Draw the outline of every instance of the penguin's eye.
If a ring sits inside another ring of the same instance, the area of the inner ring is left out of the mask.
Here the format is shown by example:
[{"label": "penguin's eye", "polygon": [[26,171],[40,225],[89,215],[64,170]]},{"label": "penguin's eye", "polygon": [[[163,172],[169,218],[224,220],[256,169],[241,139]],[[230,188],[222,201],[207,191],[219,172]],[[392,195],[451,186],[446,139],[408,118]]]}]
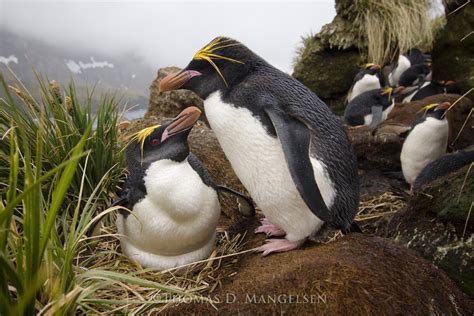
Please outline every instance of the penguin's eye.
[{"label": "penguin's eye", "polygon": [[152,139],[150,143],[151,143],[151,145],[155,146],[159,144],[159,140],[157,139]]}]

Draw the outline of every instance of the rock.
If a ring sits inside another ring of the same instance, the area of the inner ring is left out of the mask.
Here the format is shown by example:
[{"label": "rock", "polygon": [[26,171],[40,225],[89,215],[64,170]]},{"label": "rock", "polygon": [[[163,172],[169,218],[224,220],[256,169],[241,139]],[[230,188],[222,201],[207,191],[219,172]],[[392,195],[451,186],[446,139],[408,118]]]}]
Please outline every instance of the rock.
[{"label": "rock", "polygon": [[352,23],[354,10],[354,2],[343,0],[337,0],[335,5],[337,14],[331,23],[324,25],[318,34],[305,38],[301,49],[295,63],[293,76],[314,92],[336,113],[342,115],[344,111],[346,97],[355,76],[359,70],[360,65],[365,63],[365,55],[359,52],[366,48],[366,44],[354,28]]},{"label": "rock", "polygon": [[400,170],[401,166],[400,161],[400,153],[403,142],[403,139],[396,134],[389,133],[381,135],[373,135],[371,130],[366,126],[361,126],[359,127],[347,127],[347,133],[353,145],[357,158],[359,169],[369,170],[374,169],[391,170],[389,171]]},{"label": "rock", "polygon": [[[164,92],[159,92],[159,84],[160,80],[170,73],[174,73],[180,71],[181,69],[177,67],[166,67],[158,70],[156,79],[152,83],[150,87],[150,96],[148,110],[145,115],[145,119],[153,116],[159,118],[165,118],[174,117],[180,113],[185,108],[189,106],[195,106],[203,111],[203,102],[194,92],[187,90],[179,90]],[[201,120],[207,121],[204,114],[201,115]]]},{"label": "rock", "polygon": [[[457,2],[455,6],[453,2],[448,8],[450,12],[447,16],[447,22],[443,30],[441,30],[434,42],[434,46],[432,51],[433,71],[433,78],[439,80],[455,80],[458,88],[464,93],[474,87],[474,34],[471,33],[474,28],[474,4],[470,3],[457,10],[459,6],[464,5],[464,2]],[[469,98],[474,99],[474,95],[472,91]]]},{"label": "rock", "polygon": [[411,198],[405,211],[397,213],[392,219],[389,226],[390,235],[402,244],[416,251],[442,269],[465,291],[470,295],[474,295],[474,217],[471,213],[474,194],[474,181],[473,170],[469,170],[470,166],[466,166],[458,171],[438,179],[424,186],[422,190]]},{"label": "rock", "polygon": [[[220,301],[215,305],[217,310],[203,302],[180,304],[169,310],[172,314],[237,314],[246,315],[259,314],[266,315],[285,314],[304,315],[385,314],[391,311],[401,311],[405,314],[432,314],[436,315],[449,314],[469,314],[474,308],[473,300],[459,290],[445,273],[411,251],[385,238],[365,236],[361,234],[351,234],[336,241],[321,245],[312,244],[300,249],[284,253],[274,254],[264,258],[252,252],[242,255],[235,272],[221,272],[229,277],[222,279],[222,286],[213,292],[209,297]],[[261,235],[258,239],[250,236],[249,248],[261,243]]]},{"label": "rock", "polygon": [[332,49],[324,47],[321,43],[319,38],[315,37],[314,39],[308,40],[300,61],[295,65],[293,75],[297,79],[318,95],[324,102],[326,102],[335,113],[340,114],[344,112],[344,103],[348,92],[352,84],[353,79],[359,70],[359,65],[363,62],[359,53],[356,49],[341,50],[336,48]]},{"label": "rock", "polygon": [[[209,172],[214,182],[218,184],[222,184],[234,189],[242,193],[246,193],[245,189],[235,174],[230,164],[222,150],[213,131],[206,126],[203,122],[198,121],[192,130],[188,138],[188,142],[190,146],[190,151],[198,157],[203,163]],[[227,218],[220,221],[221,225],[229,225],[242,216],[238,213],[238,206],[235,197],[223,194],[220,194],[220,199],[222,210]],[[126,135],[130,135],[137,132],[146,127],[162,123],[168,119],[146,118],[132,122],[125,131]]]}]

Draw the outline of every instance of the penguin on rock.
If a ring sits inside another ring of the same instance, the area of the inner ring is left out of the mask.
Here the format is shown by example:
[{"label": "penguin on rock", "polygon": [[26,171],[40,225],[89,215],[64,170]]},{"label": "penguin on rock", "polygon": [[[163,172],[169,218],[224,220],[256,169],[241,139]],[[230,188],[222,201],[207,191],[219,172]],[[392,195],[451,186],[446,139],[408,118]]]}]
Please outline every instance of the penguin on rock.
[{"label": "penguin on rock", "polygon": [[123,252],[130,258],[144,267],[159,269],[167,269],[176,267],[206,258],[214,246],[217,222],[220,215],[220,206],[217,192],[221,189],[213,183],[207,171],[197,157],[190,153],[187,140],[190,131],[200,115],[200,110],[195,107],[189,107],[184,110],[170,123],[148,127],[137,133],[135,139],[127,148],[126,155],[129,174],[124,184],[124,192],[119,200],[113,204],[127,207],[130,211],[121,210],[117,216],[117,227]]},{"label": "penguin on rock", "polygon": [[413,185],[417,177],[426,165],[437,159],[445,153],[447,148],[449,130],[448,122],[445,113],[450,106],[450,102],[445,102],[440,104],[431,104],[424,107],[423,112],[416,120],[403,144],[400,157],[403,175],[408,184]]},{"label": "penguin on rock", "polygon": [[392,95],[394,89],[390,88],[384,89],[376,89],[365,92],[353,99],[347,106],[344,113],[344,118],[347,124],[351,126],[368,126],[373,130],[386,119],[388,115],[394,107],[395,101]]},{"label": "penguin on rock", "polygon": [[308,237],[318,232],[325,223],[346,232],[359,229],[353,220],[357,212],[359,195],[356,159],[350,142],[340,121],[316,95],[294,78],[272,66],[241,43],[230,38],[218,37],[197,52],[190,63],[181,71],[163,78],[160,83],[160,91],[180,89],[190,89],[203,99],[207,119],[235,172],[265,216],[255,233],[265,233],[269,236],[285,236],[279,239],[269,239],[256,250],[266,255],[273,252],[284,252],[300,247]]},{"label": "penguin on rock", "polygon": [[365,92],[383,87],[383,78],[380,71],[380,66],[372,63],[364,65],[364,69],[358,72],[353,81],[353,83],[349,91],[347,100],[350,102],[356,97]]},{"label": "penguin on rock", "polygon": [[[424,81],[417,89],[409,94],[403,98],[402,103],[407,103],[412,101],[421,100],[426,97],[438,94],[446,94],[448,89],[455,81]],[[403,91],[400,93],[405,94]],[[403,88],[405,87],[400,87]]]}]

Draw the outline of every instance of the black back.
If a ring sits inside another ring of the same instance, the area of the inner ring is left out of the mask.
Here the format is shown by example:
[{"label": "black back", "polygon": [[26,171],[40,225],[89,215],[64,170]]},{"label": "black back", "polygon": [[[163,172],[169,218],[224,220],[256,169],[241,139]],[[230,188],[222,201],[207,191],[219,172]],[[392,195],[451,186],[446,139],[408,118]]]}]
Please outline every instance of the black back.
[{"label": "black back", "polygon": [[440,94],[442,94],[446,92],[446,86],[442,84],[437,81],[432,81],[431,83],[424,87],[418,90],[412,98],[411,101],[420,100],[421,100],[429,96]]},{"label": "black back", "polygon": [[422,82],[431,71],[430,67],[427,64],[423,63],[424,64],[419,64],[413,65],[404,72],[403,73],[400,77],[399,84],[401,86],[407,87],[419,84]]},{"label": "black back", "polygon": [[265,111],[268,107],[277,113],[283,114],[303,122],[312,131],[310,151],[313,157],[320,159],[327,167],[329,176],[336,185],[338,194],[330,211],[334,214],[333,226],[348,228],[357,210],[358,202],[358,183],[356,159],[350,142],[340,122],[327,106],[311,91],[305,86],[289,75],[275,68],[239,42],[225,38],[221,38],[226,44],[235,43],[236,45],[216,50],[216,54],[237,60],[242,63],[237,63],[219,59],[214,60],[228,84],[227,87],[209,64],[205,61],[194,60],[184,69],[200,71],[204,76],[193,77],[182,88],[192,90],[205,99],[210,93],[220,90],[224,102],[249,109],[253,114],[265,127],[270,135],[276,136],[275,128]]},{"label": "black back", "polygon": [[434,181],[439,178],[456,171],[469,164],[474,162],[474,149],[469,151],[459,151],[455,153],[451,154],[445,155],[430,163],[423,169],[417,177],[413,185],[413,188],[415,192],[420,190],[426,185]]},{"label": "black back", "polygon": [[354,98],[347,106],[344,113],[344,119],[348,125],[355,126],[364,125],[364,116],[370,114],[372,106],[381,106],[383,111],[388,108],[392,103],[392,97],[388,94],[382,94],[383,89],[375,89],[363,93]]}]

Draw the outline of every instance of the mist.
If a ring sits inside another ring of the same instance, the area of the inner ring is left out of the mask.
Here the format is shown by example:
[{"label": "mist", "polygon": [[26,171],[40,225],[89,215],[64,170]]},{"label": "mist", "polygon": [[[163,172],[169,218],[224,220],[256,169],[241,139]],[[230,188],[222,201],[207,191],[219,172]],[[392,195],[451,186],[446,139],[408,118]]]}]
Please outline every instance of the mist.
[{"label": "mist", "polygon": [[57,47],[77,48],[112,56],[131,54],[139,58],[155,69],[173,65],[183,67],[189,62],[195,52],[214,37],[224,35],[237,39],[275,66],[290,73],[295,52],[302,36],[318,32],[323,25],[331,21],[335,15],[334,1],[290,2],[200,2],[183,2],[179,1],[167,2],[109,2],[65,1],[61,2],[35,1],[10,1],[0,0],[0,26],[21,35],[34,37]]}]

